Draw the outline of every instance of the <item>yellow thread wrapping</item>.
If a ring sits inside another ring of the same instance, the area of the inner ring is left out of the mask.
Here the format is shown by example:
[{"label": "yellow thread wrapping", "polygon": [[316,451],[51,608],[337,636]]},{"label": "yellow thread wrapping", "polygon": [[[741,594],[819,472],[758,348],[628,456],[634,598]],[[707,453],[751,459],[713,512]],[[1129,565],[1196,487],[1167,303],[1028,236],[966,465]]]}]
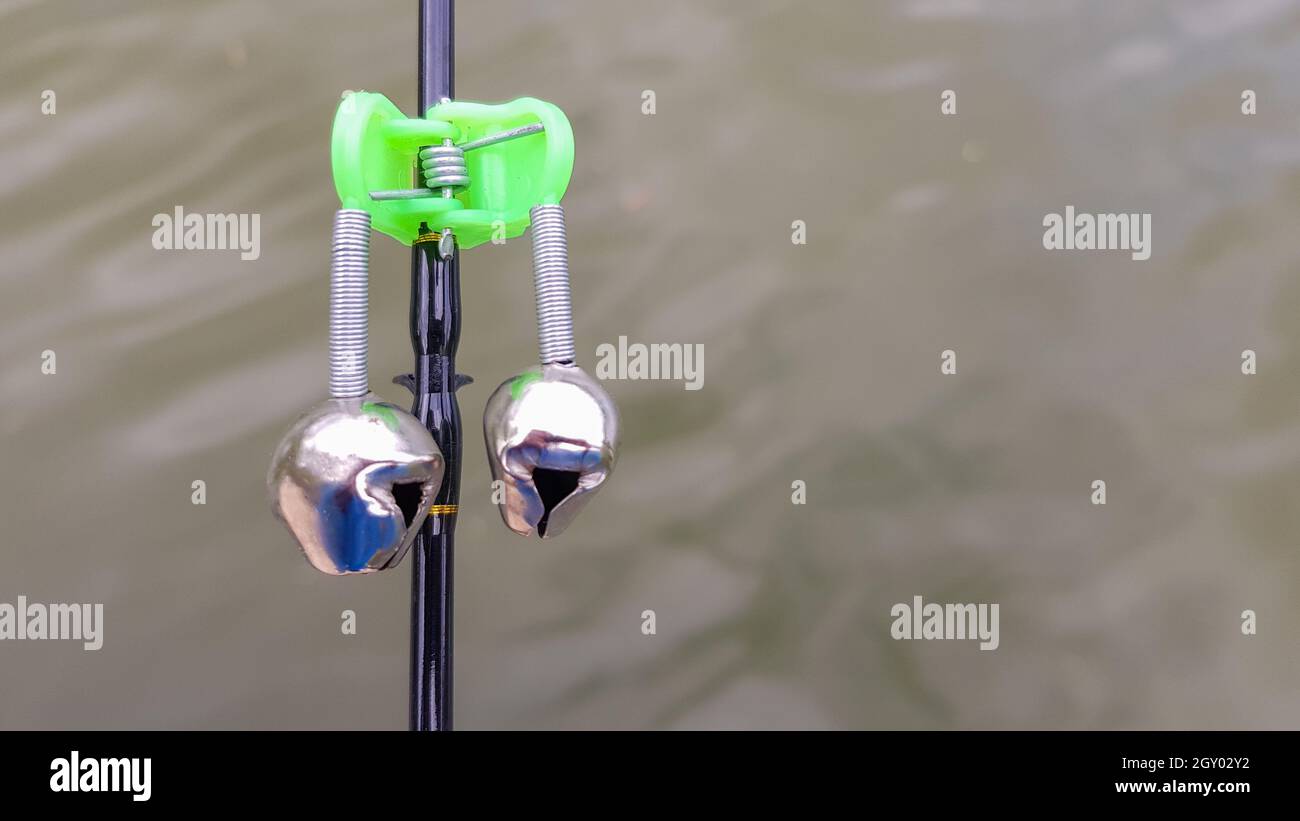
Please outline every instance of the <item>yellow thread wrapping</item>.
[{"label": "yellow thread wrapping", "polygon": [[457,513],[459,505],[449,504],[432,505],[429,511],[431,515],[453,515]]},{"label": "yellow thread wrapping", "polygon": [[430,232],[428,233],[423,233],[418,235],[415,241],[415,244],[419,244],[431,242],[437,242],[441,240],[442,234],[435,232]]}]

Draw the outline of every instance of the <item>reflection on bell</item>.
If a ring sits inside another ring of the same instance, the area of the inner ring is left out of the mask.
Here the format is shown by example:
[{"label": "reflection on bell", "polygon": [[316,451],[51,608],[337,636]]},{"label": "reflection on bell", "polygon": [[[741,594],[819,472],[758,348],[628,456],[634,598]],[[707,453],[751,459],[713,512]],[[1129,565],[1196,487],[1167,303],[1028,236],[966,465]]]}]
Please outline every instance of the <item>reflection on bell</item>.
[{"label": "reflection on bell", "polygon": [[331,575],[375,572],[397,564],[408,550],[425,518],[443,477],[444,462],[437,444],[421,423],[407,412],[369,393],[355,398],[333,398],[319,404],[294,423],[277,448],[267,478],[273,511],[289,527],[311,565]]},{"label": "reflection on bell", "polygon": [[505,497],[500,507],[506,526],[523,536],[535,532],[544,539],[560,534],[613,471],[619,434],[618,412],[610,397],[599,384],[576,365],[545,364],[502,383],[487,402],[484,415],[484,432],[493,479],[503,481]]}]

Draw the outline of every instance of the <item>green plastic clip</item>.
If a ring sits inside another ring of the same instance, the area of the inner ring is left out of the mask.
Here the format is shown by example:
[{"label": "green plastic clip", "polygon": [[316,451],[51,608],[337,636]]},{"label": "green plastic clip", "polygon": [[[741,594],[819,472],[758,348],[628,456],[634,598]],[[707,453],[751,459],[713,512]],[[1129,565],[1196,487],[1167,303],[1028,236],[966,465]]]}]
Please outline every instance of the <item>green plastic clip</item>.
[{"label": "green plastic clip", "polygon": [[[432,231],[451,229],[464,250],[499,237],[506,239],[521,235],[528,228],[530,207],[561,202],[571,176],[574,156],[573,134],[564,112],[550,103],[527,97],[500,104],[452,101],[429,108],[425,118],[408,118],[381,93],[351,92],[342,99],[334,121],[332,141],[332,166],[336,189],[343,207],[369,211],[374,228],[409,246],[419,237],[422,222]],[[540,123],[542,130],[469,150],[464,156],[470,183],[450,197],[434,196],[407,199],[373,200],[372,192],[418,187],[418,150],[424,146],[438,145],[449,139],[456,145],[466,144],[513,129]]]}]

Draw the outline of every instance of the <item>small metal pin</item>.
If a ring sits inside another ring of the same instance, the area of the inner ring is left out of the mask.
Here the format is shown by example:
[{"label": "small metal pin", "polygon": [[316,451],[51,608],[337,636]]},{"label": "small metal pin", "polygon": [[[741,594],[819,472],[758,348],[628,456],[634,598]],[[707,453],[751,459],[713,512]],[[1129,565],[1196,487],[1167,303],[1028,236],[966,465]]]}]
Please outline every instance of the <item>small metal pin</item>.
[{"label": "small metal pin", "polygon": [[469,151],[543,131],[545,126],[541,123],[533,123],[493,134],[460,145],[461,151]]},{"label": "small metal pin", "polygon": [[445,228],[438,242],[438,253],[440,258],[444,260],[451,259],[455,251],[455,239],[451,228]]},{"label": "small metal pin", "polygon": [[432,191],[426,188],[419,188],[415,189],[405,189],[371,192],[371,199],[377,201],[383,201],[404,200],[426,198],[437,196],[437,192]]}]

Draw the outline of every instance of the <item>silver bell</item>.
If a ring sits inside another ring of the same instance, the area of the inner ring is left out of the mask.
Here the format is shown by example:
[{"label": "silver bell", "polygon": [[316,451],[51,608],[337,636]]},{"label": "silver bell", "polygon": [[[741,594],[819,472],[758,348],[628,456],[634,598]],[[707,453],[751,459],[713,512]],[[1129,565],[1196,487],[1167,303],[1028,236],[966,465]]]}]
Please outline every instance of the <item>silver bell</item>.
[{"label": "silver bell", "polygon": [[319,570],[334,575],[375,572],[399,563],[420,529],[443,478],[444,462],[434,439],[419,421],[405,411],[368,394],[361,398],[329,399],[311,409],[293,425],[277,448],[267,479],[274,513],[288,526],[309,562]]},{"label": "silver bell", "polygon": [[330,398],[316,406],[295,422],[275,450],[267,479],[273,512],[287,525],[310,563],[323,572],[334,575],[375,572],[399,563],[425,520],[442,480],[445,463],[435,440],[420,422],[405,410],[382,401],[368,389],[368,262],[370,219],[366,211],[345,208],[335,215],[330,298]]},{"label": "silver bell", "polygon": [[492,476],[504,484],[504,500],[499,509],[508,528],[522,535],[536,534],[546,539],[560,534],[611,474],[615,461],[620,424],[617,409],[604,389],[578,366],[549,363],[504,382],[487,401],[484,417],[484,430]]},{"label": "silver bell", "polygon": [[541,368],[528,371],[501,384],[487,402],[484,415],[484,430],[492,476],[504,484],[504,499],[499,507],[506,526],[518,533],[549,538],[560,534],[613,472],[619,435],[619,418],[616,406],[598,382],[576,366],[564,215],[559,204],[542,204],[531,209],[530,215]]}]

